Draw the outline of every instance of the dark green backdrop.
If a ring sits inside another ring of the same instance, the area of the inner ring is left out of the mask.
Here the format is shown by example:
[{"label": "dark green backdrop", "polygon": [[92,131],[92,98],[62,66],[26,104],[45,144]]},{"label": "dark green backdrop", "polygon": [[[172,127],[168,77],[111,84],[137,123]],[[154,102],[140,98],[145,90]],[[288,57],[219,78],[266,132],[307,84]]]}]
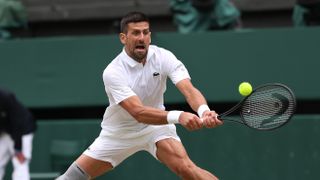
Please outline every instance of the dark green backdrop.
[{"label": "dark green backdrop", "polygon": [[[154,33],[152,41],[156,44],[171,50],[184,62],[189,70],[195,85],[205,94],[209,101],[216,102],[236,101],[240,99],[237,89],[238,84],[243,81],[248,81],[257,86],[263,83],[274,82],[285,83],[294,90],[298,98],[310,100],[320,99],[320,86],[318,82],[320,62],[318,56],[320,37],[320,28],[310,28],[306,29],[277,29],[255,30],[244,30],[233,32],[211,32],[185,35],[174,33]],[[102,82],[102,73],[107,64],[120,52],[122,47],[116,35],[108,36],[76,37],[14,40],[0,43],[0,85],[15,91],[20,99],[29,107],[52,107],[98,105],[105,105],[107,101]],[[184,101],[175,89],[166,93],[166,103],[178,103]]]},{"label": "dark green backdrop", "polygon": [[[189,70],[195,85],[203,92],[210,102],[232,102],[240,100],[240,96],[237,91],[238,84],[243,81],[250,81],[255,87],[262,83],[275,82],[285,83],[294,90],[298,100],[307,100],[320,101],[319,69],[320,65],[319,56],[320,28],[307,28],[303,29],[275,29],[230,31],[183,35],[175,33],[153,33],[153,43],[171,50],[184,62]],[[118,40],[116,35],[105,36],[23,39],[19,39],[0,42],[0,85],[12,90],[16,93],[19,99],[28,107],[40,108],[90,106],[107,106],[107,98],[104,91],[101,75],[107,64],[120,52],[122,47]],[[178,125],[178,131],[192,159],[201,166],[213,172],[223,180],[244,179],[282,180],[287,179],[319,179],[320,155],[319,131],[320,123],[320,115],[296,115],[288,125],[281,129],[270,132],[259,132],[233,124],[227,124],[216,129],[193,132],[188,132]],[[61,156],[70,154],[69,150],[73,148],[77,149],[76,156],[92,142],[99,132],[100,119],[66,120],[43,120],[38,120],[39,128],[35,136],[33,159],[31,166],[32,173],[47,172],[56,172],[56,164],[58,160],[69,163],[76,157],[69,159],[62,159],[52,155],[58,146],[51,145],[56,141],[66,141],[71,142],[61,148]],[[99,179],[123,180],[128,179],[178,179],[172,173],[146,153],[142,152],[130,158],[109,174]],[[185,103],[181,95],[170,84],[166,97],[166,103]],[[80,142],[81,146],[72,146],[73,142]]]},{"label": "dark green backdrop", "polygon": [[[200,166],[213,172],[223,180],[282,180],[286,179],[295,180],[312,180],[320,178],[319,168],[320,166],[320,115],[297,115],[287,125],[280,129],[274,131],[264,132],[257,131],[237,124],[227,123],[223,126],[215,129],[205,129],[198,131],[190,132],[178,125],[177,130],[191,158]],[[100,130],[100,120],[91,119],[93,120],[86,120],[72,121],[68,120],[62,121],[43,121],[39,122],[39,130],[35,136],[34,157],[31,166],[31,172],[48,172],[53,171],[52,161],[50,151],[53,140],[67,140],[84,141],[90,144],[98,134]],[[140,152],[131,157],[118,166],[115,170],[98,179],[121,180],[173,180],[178,179],[172,172],[146,152]],[[61,147],[61,153],[66,150]]]}]

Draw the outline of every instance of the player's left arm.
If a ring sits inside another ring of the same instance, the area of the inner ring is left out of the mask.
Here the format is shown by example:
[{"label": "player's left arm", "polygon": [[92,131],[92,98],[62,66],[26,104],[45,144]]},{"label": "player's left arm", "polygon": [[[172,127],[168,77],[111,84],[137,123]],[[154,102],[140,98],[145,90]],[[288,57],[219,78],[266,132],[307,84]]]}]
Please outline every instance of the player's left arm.
[{"label": "player's left arm", "polygon": [[191,79],[186,79],[179,81],[176,85],[176,86],[186,99],[186,100],[192,109],[196,112],[198,112],[198,114],[203,120],[203,125],[209,128],[215,127],[222,124],[222,121],[221,121],[217,118],[218,114],[214,111],[207,108],[203,108],[207,106],[207,102],[205,98],[202,94],[198,89],[194,87],[190,80]]},{"label": "player's left arm", "polygon": [[[151,107],[145,106],[142,103],[138,96],[132,96],[124,100],[119,103],[122,108],[123,108],[139,122],[141,123],[157,125],[166,124],[170,123],[179,123],[187,129],[190,130],[196,130],[202,128],[202,122],[199,118],[199,117],[192,113],[186,112],[182,112],[176,117],[173,112],[175,111],[167,111]],[[172,112],[171,116],[170,117],[169,113]],[[174,122],[172,120],[172,118],[174,118]]]}]

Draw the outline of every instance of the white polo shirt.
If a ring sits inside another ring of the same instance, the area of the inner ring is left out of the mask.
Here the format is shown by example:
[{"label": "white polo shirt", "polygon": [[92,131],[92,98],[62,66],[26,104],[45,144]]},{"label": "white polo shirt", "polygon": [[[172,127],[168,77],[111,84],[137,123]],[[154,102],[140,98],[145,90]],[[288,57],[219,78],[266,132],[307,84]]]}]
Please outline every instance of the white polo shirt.
[{"label": "white polo shirt", "polygon": [[150,44],[148,51],[146,62],[144,66],[128,56],[124,49],[106,68],[103,73],[103,79],[105,87],[105,90],[109,99],[109,105],[106,110],[101,125],[102,128],[101,135],[116,135],[124,138],[138,136],[144,133],[148,133],[159,125],[151,125],[140,123],[136,120],[124,109],[119,104],[120,102],[132,96],[138,96],[144,105],[165,110],[163,96],[166,89],[166,81],[168,76],[174,84],[175,84],[184,79],[190,78],[188,71],[182,63],[170,51]]}]

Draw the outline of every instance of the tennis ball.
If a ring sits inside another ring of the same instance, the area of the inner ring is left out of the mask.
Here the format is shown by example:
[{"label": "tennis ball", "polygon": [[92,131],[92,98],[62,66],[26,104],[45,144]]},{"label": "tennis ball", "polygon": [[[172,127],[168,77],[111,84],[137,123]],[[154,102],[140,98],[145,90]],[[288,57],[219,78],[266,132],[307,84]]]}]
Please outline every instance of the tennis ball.
[{"label": "tennis ball", "polygon": [[239,92],[242,96],[246,96],[250,95],[252,91],[252,87],[250,83],[246,82],[242,82],[239,86]]}]

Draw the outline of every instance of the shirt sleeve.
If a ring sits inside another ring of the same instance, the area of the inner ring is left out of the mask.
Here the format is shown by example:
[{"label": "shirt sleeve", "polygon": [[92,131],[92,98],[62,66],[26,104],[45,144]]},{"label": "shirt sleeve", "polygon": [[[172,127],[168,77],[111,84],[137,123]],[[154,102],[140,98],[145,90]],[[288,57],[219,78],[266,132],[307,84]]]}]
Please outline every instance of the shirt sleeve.
[{"label": "shirt sleeve", "polygon": [[105,89],[109,99],[111,105],[112,104],[118,104],[122,101],[132,96],[136,95],[133,91],[129,86],[127,81],[126,78],[124,78],[123,74],[111,72],[106,70],[103,74],[103,78]]},{"label": "shirt sleeve", "polygon": [[174,54],[169,51],[165,51],[164,56],[165,62],[164,60],[163,68],[168,71],[167,72],[168,76],[174,84],[176,84],[180,81],[186,79],[191,79],[191,78],[187,69],[183,63],[179,60],[178,60]]}]

